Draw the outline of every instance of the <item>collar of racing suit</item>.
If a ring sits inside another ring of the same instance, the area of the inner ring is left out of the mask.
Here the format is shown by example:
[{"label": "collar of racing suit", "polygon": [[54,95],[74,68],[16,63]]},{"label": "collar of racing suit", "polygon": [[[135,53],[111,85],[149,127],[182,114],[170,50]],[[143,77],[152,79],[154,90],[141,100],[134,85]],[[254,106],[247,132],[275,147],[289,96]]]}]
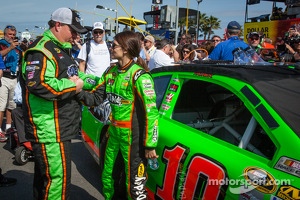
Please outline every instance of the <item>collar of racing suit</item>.
[{"label": "collar of racing suit", "polygon": [[54,35],[50,30],[46,30],[43,34],[43,37],[47,38],[45,39],[50,39],[54,44],[63,49],[68,50],[66,49],[71,49],[72,47],[71,43],[69,42],[60,42]]}]

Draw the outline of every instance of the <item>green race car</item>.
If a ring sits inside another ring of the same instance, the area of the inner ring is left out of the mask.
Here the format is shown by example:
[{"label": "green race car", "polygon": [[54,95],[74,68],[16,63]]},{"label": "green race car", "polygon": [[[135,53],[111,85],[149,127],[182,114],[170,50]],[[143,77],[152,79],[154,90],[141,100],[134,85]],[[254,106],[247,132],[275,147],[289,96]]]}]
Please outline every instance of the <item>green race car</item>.
[{"label": "green race car", "polygon": [[[278,66],[268,65],[241,66],[226,64],[218,64],[202,63],[158,68],[151,71],[155,84],[157,99],[157,107],[160,113],[159,126],[159,141],[156,150],[159,155],[158,162],[159,168],[155,170],[149,169],[147,186],[148,194],[148,199],[163,199],[167,200],[176,199],[260,199],[300,199],[300,104],[300,70],[295,67]],[[105,146],[106,131],[109,124],[109,103],[106,102],[100,106],[92,108],[84,107],[82,118],[82,136],[84,142],[98,163],[101,163],[102,154]]]}]

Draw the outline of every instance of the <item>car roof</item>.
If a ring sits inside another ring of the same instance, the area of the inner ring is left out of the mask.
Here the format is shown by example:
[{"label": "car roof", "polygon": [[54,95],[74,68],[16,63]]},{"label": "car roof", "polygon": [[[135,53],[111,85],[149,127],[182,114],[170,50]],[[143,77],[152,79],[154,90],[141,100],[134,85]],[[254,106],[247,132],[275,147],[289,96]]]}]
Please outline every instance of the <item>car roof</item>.
[{"label": "car roof", "polygon": [[300,70],[295,67],[291,68],[287,66],[261,65],[235,65],[222,63],[220,64],[191,64],[179,65],[156,68],[151,71],[152,74],[163,72],[193,72],[216,75],[220,75],[240,80],[252,85],[279,114],[300,138],[300,107],[299,103],[300,97]]}]

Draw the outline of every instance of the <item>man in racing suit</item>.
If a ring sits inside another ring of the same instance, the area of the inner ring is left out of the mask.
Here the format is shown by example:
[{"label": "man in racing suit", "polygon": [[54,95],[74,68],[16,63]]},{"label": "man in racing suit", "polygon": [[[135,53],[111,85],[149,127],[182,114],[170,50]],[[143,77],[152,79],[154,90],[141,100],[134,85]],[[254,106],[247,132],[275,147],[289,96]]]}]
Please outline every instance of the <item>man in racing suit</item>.
[{"label": "man in racing suit", "polygon": [[[139,55],[139,48],[135,49],[135,55],[127,55],[129,58],[123,66],[119,64],[108,69],[101,78],[96,90],[94,91],[94,95],[100,97],[94,99],[99,99],[107,97],[111,106],[111,123],[108,130],[109,136],[105,152],[104,165],[104,169],[102,174],[103,192],[105,199],[112,199],[119,198],[126,199],[118,194],[116,188],[114,188],[115,182],[120,180],[113,180],[114,167],[117,161],[117,156],[120,151],[125,165],[127,199],[147,199],[147,194],[145,187],[147,177],[146,172],[147,158],[157,158],[154,148],[157,146],[158,138],[158,112],[156,106],[156,96],[154,88],[154,84],[151,75],[142,68],[139,62],[145,62],[139,57],[137,63],[131,58]],[[130,47],[126,47],[122,42],[135,38],[134,33],[128,31],[117,34],[112,48],[114,49],[112,56],[114,57],[115,46],[115,42],[118,41],[123,49],[130,49]],[[82,92],[78,94],[78,98],[83,101],[87,105],[93,105],[95,100],[91,100]],[[122,173],[119,168],[117,173]],[[126,51],[131,52],[131,50]]]},{"label": "man in racing suit", "polygon": [[42,37],[34,42],[25,53],[22,65],[22,76],[20,83],[22,88],[23,106],[25,125],[26,138],[31,141],[35,158],[34,177],[34,199],[70,199],[69,193],[71,182],[71,164],[70,151],[71,139],[78,135],[81,105],[76,99],[76,93],[80,92],[83,85],[82,80],[71,80],[73,75],[77,75],[78,67],[70,55],[71,45],[70,41],[75,38],[78,32],[82,33],[88,31],[76,20],[79,16],[76,12],[68,8],[60,8],[52,13],[49,23],[49,30],[45,31]]}]

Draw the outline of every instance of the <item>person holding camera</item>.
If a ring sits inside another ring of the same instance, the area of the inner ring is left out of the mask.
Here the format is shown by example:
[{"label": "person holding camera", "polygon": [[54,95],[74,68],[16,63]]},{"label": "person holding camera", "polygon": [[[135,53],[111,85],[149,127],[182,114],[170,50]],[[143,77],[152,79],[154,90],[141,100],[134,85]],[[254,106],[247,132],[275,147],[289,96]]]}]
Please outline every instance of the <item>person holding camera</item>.
[{"label": "person holding camera", "polygon": [[300,35],[298,39],[293,41],[291,44],[285,43],[286,48],[288,51],[288,53],[289,55],[286,54],[285,57],[285,61],[290,62],[299,62],[300,60]]},{"label": "person holding camera", "polygon": [[11,111],[17,106],[13,100],[14,92],[17,82],[17,75],[18,67],[21,62],[21,50],[19,46],[19,42],[16,36],[17,31],[14,25],[7,25],[4,30],[4,39],[0,39],[0,53],[2,56],[4,62],[5,68],[3,71],[3,76],[1,79],[2,85],[0,88],[0,133],[4,134],[1,129],[4,116],[4,112],[6,111],[6,129],[10,128],[12,120],[11,117]]},{"label": "person holding camera", "polygon": [[285,54],[282,56],[282,60],[284,60],[284,62],[296,62],[300,61],[300,54],[299,56],[300,50],[300,34],[297,30],[295,25],[292,25],[286,33],[284,39],[285,50]]}]

